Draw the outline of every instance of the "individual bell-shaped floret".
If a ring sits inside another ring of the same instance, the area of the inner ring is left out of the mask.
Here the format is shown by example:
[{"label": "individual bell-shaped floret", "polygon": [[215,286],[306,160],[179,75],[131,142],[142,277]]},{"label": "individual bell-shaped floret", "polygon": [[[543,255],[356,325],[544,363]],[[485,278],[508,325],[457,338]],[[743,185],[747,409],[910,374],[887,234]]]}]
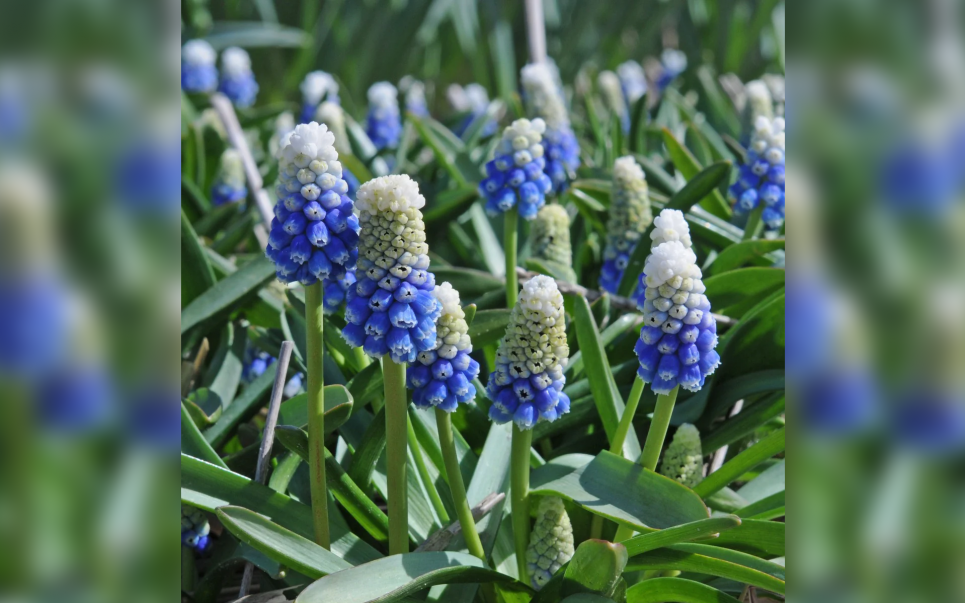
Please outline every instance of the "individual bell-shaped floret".
[{"label": "individual bell-shaped floret", "polygon": [[631,255],[645,232],[653,220],[645,175],[642,169],[630,155],[616,160],[613,171],[613,179],[610,211],[607,226],[608,233],[600,279],[600,287],[606,291],[616,294]]},{"label": "individual bell-shaped floret", "polygon": [[694,252],[678,240],[672,240],[655,246],[647,260],[639,285],[644,294],[637,301],[644,300],[640,307],[644,317],[644,325],[635,348],[640,364],[637,375],[658,394],[669,394],[677,385],[689,391],[700,391],[706,379],[718,366],[720,358],[715,349],[717,344],[716,321],[711,310]]},{"label": "individual bell-shaped floret", "polygon": [[405,109],[408,112],[418,117],[428,117],[429,113],[426,96],[425,84],[410,75],[405,75],[399,82],[398,90],[404,95]]},{"label": "individual bell-shaped floret", "polygon": [[744,215],[763,205],[761,217],[768,231],[777,231],[783,226],[785,214],[785,120],[779,117],[771,120],[760,116],[755,123],[755,130],[748,150],[746,163],[739,169],[737,181],[729,188],[729,196],[736,215]]},{"label": "individual bell-shaped floret", "polygon": [[346,298],[348,290],[355,285],[357,281],[356,276],[354,271],[348,271],[339,277],[324,279],[322,282],[324,292],[323,303],[323,308],[324,314],[328,315],[336,313],[342,305]]},{"label": "individual bell-shaped floret", "polygon": [[356,276],[358,282],[347,291],[345,316],[347,324],[341,334],[352,347],[362,347],[365,353],[376,358],[387,355],[396,363],[414,363],[418,353],[432,350],[436,343],[436,321],[441,311],[441,304],[432,294],[436,279],[429,269],[429,260],[424,220],[420,209],[426,204],[417,184],[407,175],[392,175],[374,179],[363,184],[358,191],[357,200],[361,228]]},{"label": "individual bell-shaped floret", "polygon": [[379,82],[372,85],[368,91],[369,110],[366,119],[366,132],[377,150],[397,148],[400,140],[402,129],[398,99],[398,92],[395,86],[388,82]]},{"label": "individual bell-shaped floret", "polygon": [[526,65],[523,69],[521,79],[528,112],[531,116],[543,119],[546,125],[542,143],[545,151],[545,163],[544,172],[550,177],[554,192],[561,193],[567,188],[571,172],[575,172],[580,163],[580,150],[576,137],[571,128],[561,89],[556,82],[552,68],[546,62]]},{"label": "individual bell-shaped floret", "polygon": [[540,209],[530,231],[530,236],[533,259],[549,263],[548,265],[566,276],[566,280],[570,282],[576,282],[576,276],[572,268],[572,249],[570,235],[570,218],[565,208],[557,204],[548,204]]},{"label": "individual bell-shaped floret", "polygon": [[531,584],[534,589],[539,590],[546,585],[557,571],[574,556],[574,542],[573,529],[562,499],[553,495],[541,498],[534,527],[530,535],[530,541],[526,551],[527,568]]},{"label": "individual bell-shaped floret", "polygon": [[625,134],[630,131],[630,116],[626,100],[624,96],[620,80],[618,75],[611,71],[601,71],[598,77],[598,86],[609,110],[612,114],[618,116],[621,122],[621,127]]},{"label": "individual bell-shaped floret", "polygon": [[438,408],[447,412],[456,411],[458,404],[472,402],[477,392],[472,382],[479,374],[479,363],[470,357],[472,347],[464,312],[460,304],[459,294],[448,282],[435,287],[432,294],[442,307],[441,312],[436,322],[436,341],[432,349],[420,352],[415,363],[407,372],[407,386],[413,390],[413,403],[420,408]]},{"label": "individual bell-shaped floret", "polygon": [[211,543],[210,538],[210,526],[208,521],[203,512],[193,507],[182,504],[181,542],[183,546],[187,547],[199,553],[206,551],[209,547]]},{"label": "individual bell-shaped floret", "polygon": [[239,108],[248,108],[253,104],[257,95],[259,88],[252,70],[250,57],[246,51],[237,47],[230,47],[223,51],[221,59],[221,77],[218,89],[231,100],[234,105]]},{"label": "individual bell-shaped floret", "polygon": [[552,181],[543,171],[545,164],[542,136],[546,124],[540,119],[533,120],[519,119],[505,129],[500,142],[495,151],[495,158],[486,164],[487,178],[480,183],[479,192],[487,200],[486,211],[492,215],[506,212],[518,206],[519,216],[532,221],[545,203],[545,195],[552,190]]},{"label": "individual bell-shaped floret", "polygon": [[320,70],[308,73],[300,85],[300,90],[302,94],[302,108],[300,116],[300,123],[308,123],[312,121],[320,104],[326,101],[340,104],[339,91],[339,85],[331,74]]},{"label": "individual bell-shaped floret", "polygon": [[321,280],[337,278],[354,269],[358,255],[359,221],[354,214],[354,204],[347,195],[348,185],[342,177],[342,168],[334,147],[334,137],[324,124],[312,123],[300,125],[283,139],[279,155],[279,180],[275,191],[279,200],[274,209],[266,254],[275,264],[279,280],[287,283],[299,282],[307,286]]},{"label": "individual bell-shaped floret", "polygon": [[217,206],[229,203],[245,201],[247,194],[247,190],[244,170],[240,153],[233,148],[228,148],[222,154],[217,178],[212,186],[211,197],[212,204]]},{"label": "individual bell-shaped floret", "polygon": [[216,66],[216,51],[207,41],[196,39],[183,44],[181,55],[181,88],[187,93],[207,93],[214,92],[218,84],[218,74]]},{"label": "individual bell-shaped floret", "polygon": [[628,107],[632,108],[637,101],[646,94],[648,90],[648,86],[645,72],[642,66],[637,61],[629,60],[618,66],[617,71],[624,97]]},{"label": "individual bell-shaped floret", "polygon": [[[345,124],[344,115],[342,107],[333,101],[325,101],[320,104],[315,114],[315,121],[328,126],[329,130],[335,135],[335,149],[341,155],[350,155],[352,152]],[[360,185],[359,180],[347,167],[343,166],[343,178],[349,186],[348,197],[354,198]]]},{"label": "individual bell-shaped floret", "polygon": [[668,48],[662,52],[660,61],[661,69],[660,75],[657,80],[657,87],[662,92],[681,74],[687,69],[688,61],[686,54],[681,50]]},{"label": "individual bell-shaped floret", "polygon": [[570,398],[562,391],[565,384],[564,370],[569,357],[562,297],[554,280],[546,276],[537,276],[524,284],[517,305],[513,308],[506,332],[497,349],[495,371],[488,377],[487,394],[493,403],[488,414],[494,422],[502,424],[512,421],[522,430],[532,429],[538,421],[554,421],[570,410]]},{"label": "individual bell-shaped floret", "polygon": [[663,457],[659,472],[690,488],[694,487],[703,480],[703,458],[699,431],[693,424],[685,423],[678,428]]}]

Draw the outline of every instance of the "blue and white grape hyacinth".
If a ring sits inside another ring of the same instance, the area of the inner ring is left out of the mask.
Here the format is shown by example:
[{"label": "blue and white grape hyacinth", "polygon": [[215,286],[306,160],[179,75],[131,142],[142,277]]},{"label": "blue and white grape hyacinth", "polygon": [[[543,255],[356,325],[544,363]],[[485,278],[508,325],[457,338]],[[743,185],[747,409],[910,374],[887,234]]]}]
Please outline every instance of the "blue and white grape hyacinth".
[{"label": "blue and white grape hyacinth", "polygon": [[259,88],[252,70],[250,57],[246,51],[237,47],[231,47],[224,50],[221,57],[221,65],[219,91],[229,98],[237,108],[246,108],[252,106],[256,98]]},{"label": "blue and white grape hyacinth", "polygon": [[480,184],[480,193],[486,200],[486,211],[491,215],[497,215],[518,207],[519,215],[528,220],[535,219],[539,210],[545,203],[545,197],[552,189],[552,182],[543,170],[545,164],[544,149],[541,143],[546,124],[538,118],[533,120],[519,119],[506,128],[496,149],[494,159],[485,165],[487,176]]},{"label": "blue and white grape hyacinth", "polygon": [[745,215],[758,208],[763,203],[761,218],[767,230],[773,232],[779,230],[785,222],[785,120],[780,117],[770,119],[760,115],[754,123],[754,132],[747,155],[747,161],[740,169],[738,179],[729,189],[729,196],[737,215]]}]

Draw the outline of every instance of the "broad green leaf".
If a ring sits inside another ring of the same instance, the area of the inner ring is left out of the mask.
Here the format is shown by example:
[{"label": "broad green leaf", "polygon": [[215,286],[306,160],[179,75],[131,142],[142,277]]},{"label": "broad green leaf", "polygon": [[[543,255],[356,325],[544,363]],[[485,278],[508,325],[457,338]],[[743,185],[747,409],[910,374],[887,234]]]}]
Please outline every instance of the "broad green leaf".
[{"label": "broad green leaf", "polygon": [[733,513],[749,504],[748,502],[738,495],[735,491],[728,487],[725,487],[714,494],[706,498],[705,501],[709,508],[726,513]]},{"label": "broad green leaf", "polygon": [[735,512],[738,516],[750,519],[770,520],[784,516],[785,512],[785,491],[783,490],[755,502]]},{"label": "broad green leaf", "polygon": [[[324,387],[325,416],[325,433],[332,433],[348,420],[351,415],[353,407],[353,399],[347,388],[341,385],[330,385]],[[297,427],[304,427],[308,424],[307,394],[303,393],[293,397],[281,405],[279,415],[279,424]]]},{"label": "broad green leaf", "polygon": [[723,124],[727,134],[737,137],[741,132],[740,120],[730,100],[719,86],[712,68],[707,65],[700,65],[697,70],[697,77],[702,86],[705,97],[709,103],[713,112],[717,118],[718,122]]},{"label": "broad green leaf", "polygon": [[726,463],[719,469],[706,478],[693,489],[703,499],[726,486],[749,470],[765,460],[785,450],[785,429],[781,428],[763,439],[750,448],[742,452]]},{"label": "broad green leaf", "polygon": [[603,232],[606,228],[604,223],[606,207],[596,199],[590,195],[579,189],[570,188],[565,194],[565,198],[573,202],[580,214],[595,230]]},{"label": "broad green leaf", "polygon": [[297,597],[296,603],[327,603],[335,601],[342,603],[386,603],[398,601],[436,584],[471,583],[498,583],[508,586],[514,586],[513,590],[525,592],[530,591],[527,587],[507,576],[486,568],[482,561],[468,554],[448,552],[432,552],[395,555],[352,568],[324,577],[311,585]]},{"label": "broad green leaf", "polygon": [[581,593],[589,593],[601,595],[608,598],[614,596],[628,561],[627,550],[623,544],[607,542],[602,540],[591,539],[580,544],[566,568],[561,588],[561,593],[563,597]]},{"label": "broad green leaf", "polygon": [[[663,133],[664,141],[675,167],[689,181],[695,178],[700,172],[702,168],[692,154],[668,129],[664,128]],[[708,193],[710,197],[706,200],[702,194],[701,206],[714,215],[728,220],[732,213],[730,206],[716,188]]]},{"label": "broad green leaf", "polygon": [[647,470],[635,463],[604,450],[589,463],[560,478],[533,488],[534,493],[552,493],[572,501],[591,512],[640,531],[667,528],[709,517],[709,511],[693,492],[673,480]]},{"label": "broad green leaf", "polygon": [[768,468],[738,490],[737,494],[746,500],[750,503],[756,502],[785,490],[786,465],[783,459]]},{"label": "broad green leaf", "polygon": [[657,190],[669,195],[676,193],[681,187],[673,177],[659,164],[649,157],[637,153],[634,157],[644,170],[648,184]]},{"label": "broad green leaf", "polygon": [[[586,298],[581,296],[572,296],[576,331],[591,391],[608,438],[612,439],[622,417],[625,406],[614,379],[597,325]],[[631,428],[623,445],[623,453],[625,457],[634,460],[638,458],[641,450],[635,433]]]},{"label": "broad green leaf", "polygon": [[[313,538],[312,514],[309,507],[246,477],[182,454],[181,459],[181,501],[212,513],[219,507],[238,506],[251,510],[306,538]],[[350,564],[357,565],[381,557],[378,552],[351,532],[330,500],[330,525],[332,540],[331,550]]]},{"label": "broad green leaf", "polygon": [[309,46],[312,41],[310,36],[303,30],[271,23],[261,22],[232,22],[230,23],[218,23],[212,32],[204,38],[216,49],[220,50],[233,46],[240,46],[248,48],[264,47],[292,48]]},{"label": "broad green leaf", "polygon": [[570,184],[571,188],[580,190],[597,201],[605,209],[609,206],[612,193],[612,184],[609,180],[597,179],[577,179]]},{"label": "broad green leaf", "polygon": [[509,323],[511,311],[506,309],[501,309],[497,310],[486,310],[478,311],[475,316],[472,324],[469,329],[468,333],[475,349],[481,349],[487,345],[498,342],[504,336],[507,327]]},{"label": "broad green leaf", "polygon": [[696,582],[679,578],[654,578],[640,583],[629,588],[627,592],[627,603],[663,603],[667,601],[674,601],[678,603],[740,603],[737,599],[709,586]]},{"label": "broad green leaf", "polygon": [[363,488],[367,488],[371,480],[372,474],[378,461],[381,456],[386,444],[386,425],[383,406],[376,414],[366,430],[359,444],[353,457],[349,473],[354,482]]},{"label": "broad green leaf", "polygon": [[181,241],[180,245],[181,269],[181,307],[184,308],[215,284],[215,276],[196,234],[183,210],[181,214]]},{"label": "broad green leaf", "polygon": [[648,116],[647,107],[650,96],[649,94],[643,94],[634,104],[631,109],[631,124],[629,136],[629,146],[632,152],[637,153],[644,153],[646,145],[646,128]]},{"label": "broad green leaf", "polygon": [[267,258],[258,257],[214,285],[190,303],[181,313],[181,333],[183,334],[192,327],[222,311],[227,309],[258,289],[273,278],[275,274],[275,267]]},{"label": "broad green leaf", "polygon": [[745,241],[731,245],[718,254],[708,271],[711,276],[721,274],[741,267],[758,259],[764,259],[767,254],[773,251],[785,248],[785,239],[768,239]]},{"label": "broad green leaf", "polygon": [[[637,330],[635,328],[642,325],[642,316],[635,313],[628,313],[620,316],[611,322],[600,334],[601,341],[605,348],[621,336],[629,332]],[[566,368],[564,371],[568,378],[581,375],[584,369],[583,355],[581,351],[577,351],[571,355]]]},{"label": "broad green leaf", "polygon": [[366,406],[382,393],[383,387],[381,364],[377,361],[373,361],[352,378],[346,386],[353,400],[355,406],[360,408]]},{"label": "broad green leaf", "polygon": [[472,205],[469,211],[473,227],[476,233],[484,260],[491,273],[498,277],[505,278],[506,261],[504,251],[494,231],[491,223],[484,210],[481,201]]},{"label": "broad green leaf", "polygon": [[205,429],[215,424],[221,418],[224,408],[224,403],[219,395],[211,391],[207,388],[200,388],[191,392],[186,399],[182,401],[191,417],[199,429]]},{"label": "broad green leaf", "polygon": [[[704,283],[707,288],[706,293],[715,311],[722,311],[735,306],[749,300],[759,300],[783,286],[785,282],[785,271],[779,268],[763,267],[750,267],[733,270],[705,278]],[[740,315],[727,314],[740,319]]]},{"label": "broad green leaf", "polygon": [[205,439],[216,449],[220,448],[231,436],[238,425],[254,415],[262,406],[266,402],[274,381],[275,372],[267,369],[263,374],[247,385],[243,392],[225,409],[216,423],[204,432]]},{"label": "broad green leaf", "polygon": [[529,270],[548,276],[562,282],[577,283],[577,277],[572,267],[556,262],[539,258],[530,257],[525,260],[525,267]]},{"label": "broad green leaf", "polygon": [[701,520],[661,530],[635,536],[623,542],[631,558],[645,552],[676,544],[693,540],[711,538],[716,534],[741,526],[741,520],[734,516],[724,516]]},{"label": "broad green leaf", "polygon": [[754,555],[714,545],[712,540],[706,543],[683,543],[670,547],[671,549],[714,558],[737,564],[776,578],[782,582],[786,582],[786,571],[783,565],[775,561],[770,561]]},{"label": "broad green leaf", "polygon": [[[726,162],[718,162],[691,177],[687,184],[675,194],[663,208],[668,209],[676,209],[686,213],[702,199],[712,192],[716,192],[716,187],[730,174],[731,164]],[[639,240],[645,243],[637,245],[630,257],[619,287],[619,293],[623,296],[629,296],[637,286],[637,280],[645,265],[646,259],[650,252],[650,247],[646,242],[650,241],[650,236],[656,225],[652,223]]]},{"label": "broad green leaf", "polygon": [[745,408],[735,416],[729,418],[721,425],[702,438],[703,453],[709,453],[749,435],[766,422],[784,412],[786,406],[784,393],[781,391],[765,397]]},{"label": "broad green leaf", "polygon": [[477,188],[470,186],[462,186],[457,188],[444,191],[438,194],[432,202],[427,204],[424,214],[424,220],[427,225],[435,223],[444,223],[456,219],[467,211],[479,196]]},{"label": "broad green leaf", "polygon": [[[719,417],[724,415],[736,402],[769,392],[782,392],[785,387],[785,370],[766,370],[742,375],[729,380],[715,383],[709,394],[707,408],[702,411],[703,417],[698,425],[702,428],[707,428]],[[717,448],[704,448],[706,454]],[[699,398],[699,394],[690,400]]]},{"label": "broad green leaf", "polygon": [[222,523],[235,537],[266,555],[271,559],[308,577],[314,579],[353,567],[337,555],[307,539],[270,521],[262,516],[242,507],[226,506],[217,509],[217,516]]},{"label": "broad green leaf", "polygon": [[783,288],[744,314],[738,324],[731,328],[721,337],[717,349],[722,358],[722,364],[715,379],[763,370],[784,368],[785,328],[785,293]]},{"label": "broad green leaf", "polygon": [[204,385],[212,392],[221,398],[223,403],[227,403],[233,400],[236,396],[243,372],[243,364],[248,341],[247,330],[228,322],[222,330],[221,341],[205,376]]},{"label": "broad green leaf", "polygon": [[590,593],[580,593],[578,594],[572,595],[562,600],[562,603],[614,603],[613,599]]},{"label": "broad green leaf", "polygon": [[767,521],[752,519],[744,519],[739,527],[721,534],[719,538],[707,543],[713,546],[717,546],[740,551],[759,557],[771,559],[785,556],[785,531],[786,527],[783,522]]},{"label": "broad green leaf", "polygon": [[[671,547],[654,550],[635,556],[628,566],[629,570],[676,570],[684,572],[692,572],[726,578],[782,594],[786,591],[784,581],[768,574],[733,561],[720,559],[714,556],[718,547],[702,545],[677,545]],[[752,561],[756,559],[753,556],[737,553]]]},{"label": "broad green leaf", "polygon": [[227,468],[223,460],[211,447],[201,434],[197,426],[191,417],[184,403],[181,404],[181,448],[182,452],[197,458],[222,467]]}]

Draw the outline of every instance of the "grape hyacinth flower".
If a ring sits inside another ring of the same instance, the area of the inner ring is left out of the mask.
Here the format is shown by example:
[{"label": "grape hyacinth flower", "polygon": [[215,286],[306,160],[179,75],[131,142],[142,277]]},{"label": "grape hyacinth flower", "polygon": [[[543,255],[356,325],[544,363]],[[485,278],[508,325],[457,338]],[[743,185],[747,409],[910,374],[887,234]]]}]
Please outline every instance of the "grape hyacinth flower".
[{"label": "grape hyacinth flower", "polygon": [[235,148],[228,148],[222,154],[217,178],[212,186],[211,199],[213,205],[218,206],[228,203],[240,202],[245,200],[247,196],[247,186],[241,156]]},{"label": "grape hyacinth flower", "polygon": [[659,472],[663,475],[668,477],[689,488],[694,487],[703,480],[703,458],[700,435],[696,427],[686,422],[679,427],[665,453]]},{"label": "grape hyacinth flower", "polygon": [[622,88],[619,76],[615,73],[611,71],[602,71],[598,77],[598,85],[604,99],[608,108],[612,114],[618,116],[621,122],[621,127],[624,133],[629,132],[631,123],[627,103]]},{"label": "grape hyacinth flower", "polygon": [[259,350],[249,343],[245,355],[245,361],[242,373],[242,381],[249,384],[263,374],[270,367],[276,362],[276,358],[268,353]]},{"label": "grape hyacinth flower", "polygon": [[657,81],[657,87],[662,92],[681,74],[687,69],[688,61],[686,54],[682,51],[668,48],[663,51],[661,55],[661,73]]},{"label": "grape hyacinth flower", "polygon": [[393,149],[398,146],[401,135],[402,129],[398,99],[398,92],[395,86],[388,82],[379,82],[372,85],[368,91],[369,110],[366,119],[366,132],[375,146],[377,150]]},{"label": "grape hyacinth flower", "polygon": [[552,188],[552,181],[543,171],[545,164],[543,147],[541,143],[545,125],[541,118],[531,121],[521,118],[505,129],[493,160],[486,164],[487,178],[480,183],[480,194],[487,199],[486,211],[491,215],[507,212],[517,206],[521,217],[530,220],[535,219],[538,211],[545,203],[545,196]]},{"label": "grape hyacinth flower", "polygon": [[346,324],[342,335],[351,346],[363,348],[366,354],[375,358],[387,355],[395,362],[401,364],[415,362],[418,353],[432,350],[436,343],[436,321],[442,309],[440,303],[432,294],[436,279],[429,270],[428,246],[421,209],[426,203],[416,184],[408,175],[393,175],[374,179],[362,185],[357,196],[361,234],[356,284],[347,291]]},{"label": "grape hyacinth flower", "polygon": [[566,337],[563,298],[552,277],[538,276],[524,284],[519,300],[511,313],[509,325],[496,353],[496,369],[490,376],[487,388],[488,397],[493,401],[489,414],[493,421],[500,424],[513,421],[520,430],[531,430],[539,420],[552,422],[570,410],[570,398],[562,392],[565,381],[563,370],[568,362],[569,350]]},{"label": "grape hyacinth flower", "polygon": [[216,66],[216,51],[208,42],[198,39],[188,41],[182,48],[181,57],[181,86],[184,91],[190,93],[207,93],[214,92],[218,84],[218,74]]},{"label": "grape hyacinth flower", "polygon": [[755,129],[747,155],[747,163],[741,166],[737,181],[729,188],[729,195],[736,215],[746,215],[763,205],[761,217],[768,231],[777,231],[783,226],[785,215],[785,121],[779,117],[772,120],[760,116],[755,123]]},{"label": "grape hyacinth flower", "polygon": [[[325,124],[335,136],[335,149],[341,155],[348,155],[352,154],[344,118],[343,108],[338,104],[330,101],[320,103],[316,112],[314,121]],[[347,183],[349,188],[348,197],[354,198],[360,185],[359,180],[347,167],[343,166],[343,178]]]},{"label": "grape hyacinth flower", "polygon": [[478,376],[480,367],[478,362],[470,357],[472,347],[464,312],[461,306],[459,293],[447,282],[433,288],[432,294],[442,308],[436,323],[436,340],[431,349],[419,353],[415,364],[407,373],[407,386],[413,390],[412,403],[421,408],[437,408],[450,413],[456,410],[458,405],[471,402],[477,394],[472,382]]},{"label": "grape hyacinth flower", "polygon": [[554,274],[568,282],[576,283],[576,275],[572,267],[572,248],[570,236],[570,217],[565,208],[557,204],[549,204],[540,209],[530,231],[532,255],[535,260],[547,262],[547,266],[554,270]]},{"label": "grape hyacinth flower", "polygon": [[259,89],[252,70],[250,57],[246,51],[237,47],[230,47],[223,51],[221,59],[221,77],[218,89],[229,98],[237,108],[249,108],[254,102]]},{"label": "grape hyacinth flower", "polygon": [[199,553],[206,551],[211,543],[210,536],[210,525],[203,512],[193,507],[182,504],[181,537],[182,546],[187,547]]},{"label": "grape hyacinth flower", "polygon": [[340,104],[339,91],[339,86],[331,74],[320,70],[308,73],[300,85],[300,90],[302,94],[302,108],[300,116],[300,123],[308,123],[312,121],[320,104],[324,101]]},{"label": "grape hyacinth flower", "polygon": [[538,509],[536,520],[526,552],[526,563],[531,584],[534,589],[539,590],[546,585],[557,571],[573,557],[575,551],[572,525],[561,498],[554,496],[546,496],[541,499]]},{"label": "grape hyacinth flower", "polygon": [[325,125],[313,122],[300,125],[283,139],[279,155],[279,180],[276,191],[279,200],[275,207],[266,255],[275,263],[279,280],[286,283],[300,282],[307,287],[323,279],[338,278],[356,266],[359,225],[352,200],[347,196],[348,186],[342,176],[342,168],[333,144],[335,138]]},{"label": "grape hyacinth flower", "polygon": [[645,175],[642,169],[630,155],[616,160],[613,171],[613,181],[610,210],[607,227],[608,233],[600,279],[600,287],[612,294],[616,294],[632,253],[653,220]]},{"label": "grape hyacinth flower", "polygon": [[707,376],[713,373],[721,360],[715,349],[717,342],[716,321],[711,311],[694,252],[678,239],[656,244],[647,260],[640,282],[644,300],[641,310],[644,315],[644,326],[635,348],[640,364],[637,375],[658,394],[668,394],[678,386],[690,391],[700,391]]},{"label": "grape hyacinth flower", "polygon": [[619,78],[624,97],[628,107],[632,107],[637,101],[646,94],[648,90],[648,86],[645,72],[642,66],[637,62],[632,60],[628,60],[617,67],[617,74]]},{"label": "grape hyacinth flower", "polygon": [[521,80],[529,112],[532,116],[542,118],[546,124],[543,143],[546,163],[544,170],[553,183],[553,190],[558,194],[563,192],[568,186],[569,174],[577,169],[580,163],[580,148],[571,127],[563,97],[552,70],[546,63],[527,64],[522,70]]},{"label": "grape hyacinth flower", "polygon": [[405,101],[405,110],[419,117],[429,117],[429,112],[426,99],[424,83],[416,79],[411,76],[407,75],[400,80],[398,87],[404,96]]},{"label": "grape hyacinth flower", "polygon": [[356,284],[356,276],[354,271],[347,271],[345,274],[337,278],[333,278],[323,279],[322,284],[324,290],[323,307],[324,315],[330,315],[337,312],[346,298],[348,290]]}]

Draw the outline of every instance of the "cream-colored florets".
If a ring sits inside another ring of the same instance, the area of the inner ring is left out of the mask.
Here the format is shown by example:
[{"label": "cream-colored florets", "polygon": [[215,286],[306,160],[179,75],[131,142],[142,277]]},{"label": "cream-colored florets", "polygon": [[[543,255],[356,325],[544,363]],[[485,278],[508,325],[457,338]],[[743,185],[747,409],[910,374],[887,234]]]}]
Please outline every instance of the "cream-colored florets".
[{"label": "cream-colored florets", "polygon": [[279,199],[283,199],[290,193],[299,192],[309,201],[314,201],[328,191],[338,187],[338,183],[342,177],[342,166],[337,160],[338,154],[333,145],[334,137],[324,124],[313,122],[307,124],[300,124],[291,132],[282,137],[278,153],[279,161],[279,181],[275,188]]},{"label": "cream-colored florets", "polygon": [[655,248],[664,243],[674,241],[680,242],[684,247],[688,248],[692,247],[692,242],[688,225],[683,213],[677,210],[664,209],[654,220],[654,229],[651,233],[652,247]]},{"label": "cream-colored florets", "polygon": [[343,111],[340,105],[330,101],[320,103],[316,112],[315,119],[318,123],[325,124],[335,137],[334,144],[337,151],[341,154],[350,154],[351,150],[345,125]]},{"label": "cream-colored florets", "polygon": [[569,121],[565,106],[550,67],[545,63],[527,64],[522,70],[521,75],[522,84],[531,113],[544,119],[548,127],[555,130],[569,125]]},{"label": "cream-colored florets", "polygon": [[500,385],[510,384],[514,379],[528,378],[532,375],[546,373],[552,381],[563,379],[563,369],[568,362],[569,350],[566,338],[563,298],[553,278],[540,275],[524,284],[517,305],[513,308],[506,334],[497,351],[496,370],[492,377]]},{"label": "cream-colored florets", "polygon": [[638,182],[645,179],[644,170],[640,167],[632,156],[626,156],[617,159],[614,164],[613,177],[616,184],[625,185]]},{"label": "cream-colored florets", "polygon": [[759,80],[755,80],[748,83],[745,87],[748,107],[754,123],[758,117],[764,117],[770,120],[773,116],[773,99],[769,87],[764,81]]},{"label": "cream-colored florets", "polygon": [[245,186],[245,175],[241,155],[236,149],[228,147],[223,153],[220,159],[220,177],[221,181],[235,188],[241,188]]},{"label": "cream-colored florets", "polygon": [[455,358],[458,352],[463,351],[469,354],[472,350],[471,340],[468,334],[468,325],[465,319],[465,313],[460,303],[459,292],[453,288],[450,283],[446,282],[433,288],[432,294],[440,303],[442,307],[442,312],[436,324],[437,334],[436,346],[432,349],[437,351],[439,357],[450,359]]},{"label": "cream-colored florets", "polygon": [[229,47],[223,51],[221,57],[222,73],[227,76],[240,76],[245,75],[251,72],[251,62],[249,54],[241,48],[237,47]]},{"label": "cream-colored florets", "polygon": [[497,152],[500,154],[513,156],[515,164],[520,167],[529,163],[534,159],[542,157],[544,153],[544,149],[541,143],[543,134],[546,129],[546,123],[538,118],[531,121],[527,119],[520,119],[515,121],[504,130]]},{"label": "cream-colored florets", "polygon": [[620,115],[623,115],[627,109],[619,78],[616,73],[609,71],[602,71],[598,77],[598,85],[610,109]]},{"label": "cream-colored florets", "polygon": [[772,164],[783,163],[785,158],[785,120],[780,117],[769,119],[760,115],[756,120],[754,126],[754,134],[751,141],[751,149],[760,156]]},{"label": "cream-colored florets", "polygon": [[374,214],[382,212],[405,212],[410,209],[422,209],[425,205],[425,197],[420,194],[418,184],[406,174],[380,177],[369,181],[362,185],[358,191],[356,205],[359,210]]},{"label": "cream-colored florets", "polygon": [[212,46],[206,41],[199,39],[187,41],[182,48],[182,61],[188,65],[199,66],[214,65],[216,58],[216,52]]},{"label": "cream-colored florets", "polygon": [[323,71],[315,71],[306,75],[300,86],[304,102],[313,105],[317,104],[328,94],[337,94],[339,89],[339,85],[331,75]]},{"label": "cream-colored florets", "polygon": [[703,480],[703,462],[702,449],[699,431],[694,425],[685,423],[679,427],[665,453],[660,469],[661,474],[671,478],[685,486],[693,488]]},{"label": "cream-colored florets", "polygon": [[[657,287],[677,279],[702,279],[702,274],[696,263],[696,257],[693,251],[678,241],[670,241],[654,247],[646,261],[644,271],[647,276],[646,281],[647,287]],[[680,287],[671,284],[675,289]]]},{"label": "cream-colored florets", "polygon": [[549,204],[540,209],[533,223],[531,233],[533,257],[550,260],[568,268],[572,263],[572,249],[570,235],[570,218],[565,208],[557,204]]},{"label": "cream-colored florets", "polygon": [[561,498],[553,496],[541,498],[536,521],[530,536],[530,540],[526,553],[527,567],[532,586],[537,589],[542,588],[562,566],[574,556],[574,543],[573,528]]}]

